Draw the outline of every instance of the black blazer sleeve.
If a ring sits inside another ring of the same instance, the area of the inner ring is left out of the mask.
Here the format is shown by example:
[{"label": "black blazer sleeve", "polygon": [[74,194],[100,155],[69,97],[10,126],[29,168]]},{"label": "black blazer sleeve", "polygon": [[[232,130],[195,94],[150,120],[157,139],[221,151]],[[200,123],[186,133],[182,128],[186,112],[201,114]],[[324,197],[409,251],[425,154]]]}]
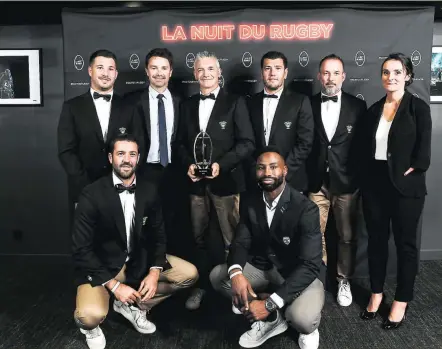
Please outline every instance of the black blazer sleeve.
[{"label": "black blazer sleeve", "polygon": [[234,111],[233,119],[235,130],[235,145],[229,152],[225,153],[219,161],[220,171],[230,171],[240,163],[252,154],[255,149],[255,140],[248,110],[244,97],[239,97]]},{"label": "black blazer sleeve", "polygon": [[90,182],[82,163],[78,155],[78,140],[75,129],[74,118],[70,108],[70,103],[64,101],[59,121],[57,134],[58,146],[58,153],[59,159],[66,173],[75,181],[75,185],[79,188],[83,188]]},{"label": "black blazer sleeve", "polygon": [[422,101],[415,97],[414,102],[414,111],[416,123],[416,137],[415,146],[412,153],[411,167],[419,171],[425,171],[429,168],[430,164],[431,150],[431,144],[432,122],[431,118],[430,107],[426,103]]},{"label": "black blazer sleeve", "polygon": [[243,269],[248,259],[249,251],[251,247],[252,239],[251,233],[249,229],[248,215],[247,208],[246,200],[240,200],[240,208],[239,206],[240,220],[235,231],[235,236],[231,244],[229,249],[229,253],[227,261],[228,267],[238,263]]},{"label": "black blazer sleeve", "polygon": [[93,195],[85,189],[80,196],[78,204],[75,213],[72,237],[72,248],[74,264],[76,268],[84,272],[85,282],[90,279],[91,279],[90,283],[93,287],[98,286],[108,281],[114,277],[109,270],[108,270],[103,266],[101,261],[93,251],[94,236],[98,212],[97,208],[93,200]]},{"label": "black blazer sleeve", "polygon": [[282,298],[285,303],[290,303],[295,298],[319,276],[322,259],[322,250],[321,246],[322,242],[319,219],[319,208],[311,201],[304,210],[301,216],[298,226],[298,230],[301,235],[299,249],[300,253],[298,257],[301,262],[290,274],[280,288],[275,293]]},{"label": "black blazer sleeve", "polygon": [[149,209],[147,215],[148,221],[142,232],[146,242],[145,247],[148,252],[149,259],[148,260],[148,268],[155,266],[164,268],[166,261],[166,246],[167,242],[161,206],[160,196],[156,195],[155,201]]},{"label": "black blazer sleeve", "polygon": [[304,96],[300,107],[296,129],[296,137],[295,144],[286,159],[286,163],[289,169],[287,177],[289,183],[292,176],[298,169],[304,165],[312,149],[314,137],[314,122],[312,110],[308,97]]}]

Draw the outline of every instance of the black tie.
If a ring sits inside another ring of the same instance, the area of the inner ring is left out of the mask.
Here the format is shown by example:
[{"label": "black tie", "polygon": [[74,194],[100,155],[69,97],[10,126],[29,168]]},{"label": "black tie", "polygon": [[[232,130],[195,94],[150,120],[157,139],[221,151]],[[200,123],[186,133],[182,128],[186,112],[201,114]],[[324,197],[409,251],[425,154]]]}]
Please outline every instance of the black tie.
[{"label": "black tie", "polygon": [[169,162],[168,156],[167,135],[167,128],[166,119],[165,108],[163,100],[164,96],[163,94],[157,94],[158,102],[158,118],[159,140],[160,162],[163,167],[167,166]]},{"label": "black tie", "polygon": [[337,102],[338,101],[338,97],[337,95],[329,97],[329,96],[322,95],[322,102],[326,102],[330,100],[334,102]]},{"label": "black tie", "polygon": [[121,184],[116,184],[115,187],[117,191],[119,194],[125,191],[126,189],[129,193],[133,194],[134,193],[136,188],[136,184],[132,184],[131,186],[127,187]]},{"label": "black tie", "polygon": [[204,95],[200,94],[200,99],[202,100],[211,99],[216,100],[216,98],[214,94],[212,93],[208,95]]},{"label": "black tie", "polygon": [[102,98],[108,102],[111,100],[111,95],[109,94],[102,94],[95,92],[93,94],[93,98],[95,99]]},{"label": "black tie", "polygon": [[264,98],[274,98],[278,99],[278,96],[274,94],[264,94]]}]

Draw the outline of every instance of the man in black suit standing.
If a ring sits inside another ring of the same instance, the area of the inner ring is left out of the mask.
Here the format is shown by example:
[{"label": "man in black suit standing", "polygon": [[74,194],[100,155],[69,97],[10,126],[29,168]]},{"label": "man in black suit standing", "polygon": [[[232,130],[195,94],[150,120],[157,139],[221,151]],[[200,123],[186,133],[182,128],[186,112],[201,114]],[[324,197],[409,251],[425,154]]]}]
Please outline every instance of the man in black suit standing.
[{"label": "man in black suit standing", "polygon": [[107,158],[107,141],[120,132],[131,132],[131,123],[121,115],[122,99],[113,90],[118,73],[117,68],[117,60],[115,54],[107,50],[98,50],[90,56],[88,72],[90,76],[90,89],[81,95],[64,102],[58,125],[58,153],[60,161],[68,177],[69,201],[76,205],[81,190],[88,184],[111,172],[111,167]]},{"label": "man in black suit standing", "polygon": [[182,225],[182,219],[178,219],[180,208],[177,204],[183,201],[186,176],[180,173],[181,165],[180,161],[171,162],[174,157],[172,153],[178,127],[180,99],[169,91],[168,85],[173,71],[173,55],[167,48],[154,48],[145,57],[145,69],[149,82],[149,87],[139,92],[132,93],[125,97],[125,104],[133,104],[133,118],[138,126],[134,132],[141,144],[139,171],[139,177],[151,181],[159,186],[160,196],[163,203],[163,215],[165,219],[165,225],[168,237]]},{"label": "man in black suit standing", "polygon": [[309,198],[319,206],[321,230],[323,236],[323,260],[327,264],[327,255],[324,235],[330,207],[333,211],[338,235],[337,273],[338,287],[337,301],[342,306],[349,306],[353,300],[348,280],[352,277],[355,265],[356,243],[356,217],[359,199],[358,160],[360,153],[358,130],[367,108],[366,102],[340,90],[345,79],[344,64],[342,59],[334,54],[323,57],[320,63],[318,77],[321,84],[321,92],[312,97],[311,101],[313,113],[315,120],[315,135],[313,149],[308,160],[309,186]]},{"label": "man in black suit standing", "polygon": [[[242,97],[229,94],[219,87],[219,81],[221,71],[219,62],[215,54],[206,51],[197,53],[194,66],[194,74],[200,85],[200,93],[194,95],[183,102],[180,114],[179,147],[179,156],[188,170],[187,174],[191,181],[191,220],[196,250],[195,263],[199,271],[200,277],[199,287],[194,289],[186,304],[187,309],[198,309],[209,283],[208,276],[210,269],[205,243],[205,234],[209,224],[209,216],[217,218],[222,234],[225,250],[227,250],[233,238],[235,228],[239,220],[239,193],[245,190],[244,175],[241,163],[254,152],[254,138],[249,116],[245,101]],[[194,155],[194,148],[195,140],[200,131],[206,132],[212,140],[211,173],[204,177],[200,176],[196,170]],[[209,215],[212,206],[216,214]]]},{"label": "man in black suit standing", "polygon": [[[289,91],[283,84],[288,75],[287,58],[282,52],[269,51],[261,59],[261,68],[264,90],[251,97],[248,101],[252,124],[254,130],[257,152],[269,145],[273,145],[278,148],[285,159],[288,169],[287,181],[294,188],[301,192],[306,192],[308,183],[306,169],[306,161],[311,150],[314,132],[314,125],[310,102],[307,96]],[[249,183],[254,183],[255,171],[255,164],[253,160],[249,170],[250,179]]]},{"label": "man in black suit standing", "polygon": [[[242,347],[251,348],[263,344],[266,340],[287,330],[288,323],[300,333],[298,342],[301,349],[317,349],[319,345],[319,333],[318,329],[325,298],[323,280],[325,269],[321,259],[321,238],[318,207],[306,197],[290,186],[285,180],[288,170],[283,157],[275,147],[269,147],[263,149],[257,160],[256,173],[258,184],[262,191],[252,191],[242,198],[240,208],[240,219],[226,264],[215,267],[209,276],[214,289],[233,300],[232,310],[238,314],[242,313],[253,323],[252,328],[241,336],[239,343]],[[273,285],[275,292],[258,294],[254,292],[268,292]]]},{"label": "man in black suit standing", "polygon": [[99,326],[108,314],[110,294],[116,297],[112,308],[130,321],[138,332],[146,334],[156,331],[155,325],[147,319],[146,312],[178,290],[189,287],[198,279],[198,272],[193,265],[175,256],[166,254],[166,238],[158,193],[154,184],[144,181],[137,181],[135,172],[139,159],[138,144],[135,138],[127,134],[123,134],[116,137],[110,144],[109,158],[113,171],[85,188],[81,193],[75,215],[73,231],[73,256],[77,289],[76,306],[74,318],[80,330],[86,337],[86,341],[90,349],[103,349],[107,342]]}]

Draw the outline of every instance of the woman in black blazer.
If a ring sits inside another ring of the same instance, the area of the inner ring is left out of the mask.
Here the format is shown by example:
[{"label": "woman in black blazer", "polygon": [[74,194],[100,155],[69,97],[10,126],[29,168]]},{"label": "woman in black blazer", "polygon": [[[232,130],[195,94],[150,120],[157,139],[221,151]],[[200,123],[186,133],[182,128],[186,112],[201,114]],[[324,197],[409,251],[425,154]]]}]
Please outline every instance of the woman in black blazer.
[{"label": "woman in black blazer", "polygon": [[407,306],[413,297],[413,290],[418,264],[417,227],[423,209],[426,192],[425,174],[430,164],[431,130],[432,124],[429,106],[425,102],[409,93],[406,89],[413,81],[413,66],[409,58],[400,53],[393,53],[386,58],[382,65],[381,73],[383,86],[387,95],[370,107],[364,120],[366,124],[363,128],[363,165],[361,189],[364,213],[368,235],[368,255],[371,290],[372,294],[368,306],[361,314],[361,318],[368,320],[374,319],[384,296],[383,292],[388,254],[389,227],[391,220],[397,253],[397,288],[388,318],[383,323],[383,329],[391,329],[399,327],[405,318]]}]

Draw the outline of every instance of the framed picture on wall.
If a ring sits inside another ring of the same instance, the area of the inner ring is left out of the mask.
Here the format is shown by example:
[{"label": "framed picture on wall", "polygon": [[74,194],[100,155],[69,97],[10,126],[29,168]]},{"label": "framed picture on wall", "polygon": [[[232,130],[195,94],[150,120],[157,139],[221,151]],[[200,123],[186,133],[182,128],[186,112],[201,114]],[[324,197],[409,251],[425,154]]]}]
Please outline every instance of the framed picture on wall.
[{"label": "framed picture on wall", "polygon": [[432,50],[431,67],[430,90],[430,103],[442,103],[442,46],[433,46]]},{"label": "framed picture on wall", "polygon": [[0,49],[0,106],[25,106],[23,105],[39,106],[43,105],[42,74],[42,49]]}]

